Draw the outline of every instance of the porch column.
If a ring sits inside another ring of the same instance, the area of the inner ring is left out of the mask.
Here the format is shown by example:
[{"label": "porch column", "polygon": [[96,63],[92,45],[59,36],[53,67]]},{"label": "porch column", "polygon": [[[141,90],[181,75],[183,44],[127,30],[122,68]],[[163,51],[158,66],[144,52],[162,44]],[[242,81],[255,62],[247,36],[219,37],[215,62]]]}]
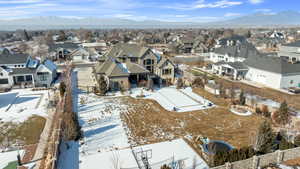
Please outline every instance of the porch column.
[{"label": "porch column", "polygon": [[31,75],[32,77],[32,81],[34,89],[35,87],[35,82],[34,77],[35,76]]}]

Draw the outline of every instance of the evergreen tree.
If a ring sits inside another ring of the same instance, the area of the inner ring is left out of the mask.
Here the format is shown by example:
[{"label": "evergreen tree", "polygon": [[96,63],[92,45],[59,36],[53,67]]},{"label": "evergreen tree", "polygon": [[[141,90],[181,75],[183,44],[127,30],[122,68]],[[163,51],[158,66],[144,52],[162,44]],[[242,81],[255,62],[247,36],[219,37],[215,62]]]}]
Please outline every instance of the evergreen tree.
[{"label": "evergreen tree", "polygon": [[25,41],[29,41],[31,38],[26,30],[24,28],[24,37]]},{"label": "evergreen tree", "polygon": [[99,91],[100,95],[104,95],[103,96],[107,93],[107,82],[104,76],[102,75],[101,75],[98,81],[99,87]]},{"label": "evergreen tree", "polygon": [[257,134],[254,146],[254,148],[257,152],[265,154],[271,152],[272,149],[274,145],[275,136],[272,130],[271,124],[267,121],[264,121],[260,126]]},{"label": "evergreen tree", "polygon": [[246,99],[244,95],[244,93],[245,92],[241,91],[239,98],[240,105],[245,105]]},{"label": "evergreen tree", "polygon": [[275,112],[273,117],[276,123],[283,125],[287,124],[289,120],[289,113],[288,106],[286,102],[287,101],[285,101],[281,103],[279,110]]}]

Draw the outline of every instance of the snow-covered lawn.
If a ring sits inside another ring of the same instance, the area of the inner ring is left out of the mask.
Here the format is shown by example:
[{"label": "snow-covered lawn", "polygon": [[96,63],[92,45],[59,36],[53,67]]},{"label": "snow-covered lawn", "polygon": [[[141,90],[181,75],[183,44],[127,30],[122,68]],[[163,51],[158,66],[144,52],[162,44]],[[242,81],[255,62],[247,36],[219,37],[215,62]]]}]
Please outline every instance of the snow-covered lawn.
[{"label": "snow-covered lawn", "polygon": [[[181,139],[176,140],[170,141],[136,147],[132,149],[130,148],[99,153],[88,155],[84,155],[80,153],[79,158],[76,157],[78,147],[76,143],[72,142],[68,143],[72,146],[67,150],[63,151],[63,156],[59,164],[59,169],[98,169],[101,165],[101,169],[128,168],[134,169],[138,169],[138,163],[143,167],[143,163],[139,160],[141,157],[141,152],[142,150],[146,152],[148,151],[149,163],[152,169],[160,169],[161,166],[165,164],[169,165],[176,164],[182,164],[184,169],[192,169],[195,163],[196,169],[208,169],[207,165],[201,158],[185,141]],[[138,161],[134,158],[137,157]]]},{"label": "snow-covered lawn", "polygon": [[[8,163],[15,161],[17,161],[17,159],[18,151],[12,151],[10,152],[6,152],[0,153],[0,169],[2,169],[8,165]],[[24,152],[22,149],[20,152],[21,157]]]},{"label": "snow-covered lawn", "polygon": [[[178,90],[174,87],[166,87],[154,90],[154,92],[142,90],[146,99],[151,99],[155,100],[163,107],[167,110],[170,111],[174,111],[174,107],[175,108],[177,112],[183,112],[200,110],[207,109],[213,107],[213,103],[194,93],[190,87],[183,89]],[[131,96],[136,97],[141,94],[141,88],[135,88],[137,89],[132,89],[132,93]]]},{"label": "snow-covered lawn", "polygon": [[[79,94],[78,105],[78,113],[81,127],[84,133],[84,145],[81,146],[81,152],[85,154],[91,154],[99,152],[109,151],[116,148],[124,148],[129,147],[129,145],[125,130],[124,130],[120,116],[121,111],[127,111],[126,106],[120,103],[120,99],[116,98],[98,97],[91,94],[90,95],[84,94]],[[81,104],[81,98],[85,100],[85,104]]]},{"label": "snow-covered lawn", "polygon": [[48,91],[32,91],[29,89],[22,89],[18,90],[12,90],[11,92],[3,93],[0,94],[0,120],[4,121],[5,122],[22,122],[26,120],[29,116],[35,115],[46,116],[47,105],[48,101]]}]

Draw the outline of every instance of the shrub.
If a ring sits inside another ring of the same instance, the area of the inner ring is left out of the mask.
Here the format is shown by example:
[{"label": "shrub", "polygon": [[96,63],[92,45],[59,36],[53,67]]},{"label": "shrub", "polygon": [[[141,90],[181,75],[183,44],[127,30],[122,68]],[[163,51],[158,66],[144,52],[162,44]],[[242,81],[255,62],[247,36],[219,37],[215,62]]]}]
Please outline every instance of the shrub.
[{"label": "shrub", "polygon": [[292,143],[287,141],[285,137],[282,137],[282,138],[279,145],[279,149],[282,150],[290,149],[295,147],[293,143],[292,145]]},{"label": "shrub", "polygon": [[104,76],[102,75],[101,75],[98,81],[99,89],[99,90],[100,95],[105,95],[107,92],[107,82]]},{"label": "shrub", "polygon": [[265,105],[264,104],[261,111],[263,116],[268,117],[266,118],[270,117],[270,113],[267,106]]},{"label": "shrub", "polygon": [[177,81],[176,88],[179,89],[183,88],[184,84],[182,78],[179,78]]},{"label": "shrub", "polygon": [[204,84],[202,79],[198,77],[195,79],[194,80],[192,83],[193,86],[201,88],[204,88]]},{"label": "shrub", "polygon": [[295,137],[294,142],[295,146],[300,147],[300,135],[299,135]]},{"label": "shrub", "polygon": [[63,97],[66,91],[66,84],[63,82],[61,82],[59,88],[61,98],[62,97]]}]

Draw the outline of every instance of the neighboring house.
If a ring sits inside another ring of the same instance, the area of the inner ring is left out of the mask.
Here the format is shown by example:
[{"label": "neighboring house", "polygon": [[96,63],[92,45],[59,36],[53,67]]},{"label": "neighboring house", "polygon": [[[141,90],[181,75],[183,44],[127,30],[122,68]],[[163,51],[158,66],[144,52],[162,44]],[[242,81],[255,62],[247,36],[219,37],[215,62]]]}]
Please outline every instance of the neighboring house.
[{"label": "neighboring house", "polygon": [[96,66],[95,70],[96,78],[97,80],[101,75],[105,75],[109,80],[111,89],[118,89],[122,82],[126,88],[130,88],[132,86],[138,85],[143,82],[147,82],[148,80],[152,79],[154,83],[160,84],[173,83],[175,80],[175,65],[168,59],[162,57],[154,53],[150,48],[144,47],[134,44],[118,44],[111,48],[105,55],[105,61],[99,62]]},{"label": "neighboring house", "polygon": [[49,46],[48,50],[50,59],[54,61],[62,59],[63,60],[72,59],[72,57],[71,57],[74,52],[79,49],[79,44],[75,43],[57,43],[49,45]]},{"label": "neighboring house", "polygon": [[36,84],[38,84],[40,86],[50,87],[50,86],[55,78],[56,80],[57,74],[57,68],[55,64],[51,61],[49,60],[45,60],[43,64],[39,64],[39,65],[36,70],[35,76]]},{"label": "neighboring house", "polygon": [[51,84],[56,77],[56,66],[49,60],[41,63],[39,60],[32,59],[31,57],[25,54],[13,54],[6,50],[0,54],[0,65],[1,69],[0,84],[0,88],[11,88],[15,86],[24,87],[39,87],[41,86],[50,87]]},{"label": "neighboring house", "polygon": [[248,66],[248,71],[245,78],[248,80],[254,81],[255,82],[260,83],[269,87],[279,89],[287,89],[291,87],[300,87],[300,64],[293,64],[289,62],[285,59],[277,57],[261,56],[254,56],[256,57],[251,57],[247,59],[244,63]]},{"label": "neighboring house", "polygon": [[210,61],[216,63],[221,61],[228,62],[243,62],[246,58],[257,55],[258,53],[257,49],[252,44],[248,43],[244,43],[244,44],[224,46],[214,49],[213,53],[212,51],[209,58]]},{"label": "neighboring house", "polygon": [[298,41],[291,43],[282,45],[279,49],[278,55],[279,57],[288,59],[291,62],[299,62],[300,60],[300,41]]},{"label": "neighboring house", "polygon": [[9,75],[11,71],[11,70],[0,67],[0,89],[8,89],[12,87],[14,82],[13,83],[13,79],[12,76]]},{"label": "neighboring house", "polygon": [[224,38],[217,40],[216,48],[223,46],[235,46],[239,44],[246,44],[248,43],[246,38],[243,36],[237,35],[233,35],[233,36],[226,38]]},{"label": "neighboring house", "polygon": [[69,58],[70,58],[74,61],[88,61],[90,57],[90,52],[87,50],[81,47],[79,47],[79,48],[70,53]]},{"label": "neighboring house", "polygon": [[212,66],[213,73],[218,74],[224,76],[229,76],[233,78],[234,79],[244,79],[246,74],[248,70],[248,67],[242,62],[226,62],[222,61],[214,64]]},{"label": "neighboring house", "polygon": [[194,47],[194,42],[193,38],[189,37],[184,37],[180,39],[179,42],[179,53],[183,53],[187,54],[192,53],[193,45]]}]

